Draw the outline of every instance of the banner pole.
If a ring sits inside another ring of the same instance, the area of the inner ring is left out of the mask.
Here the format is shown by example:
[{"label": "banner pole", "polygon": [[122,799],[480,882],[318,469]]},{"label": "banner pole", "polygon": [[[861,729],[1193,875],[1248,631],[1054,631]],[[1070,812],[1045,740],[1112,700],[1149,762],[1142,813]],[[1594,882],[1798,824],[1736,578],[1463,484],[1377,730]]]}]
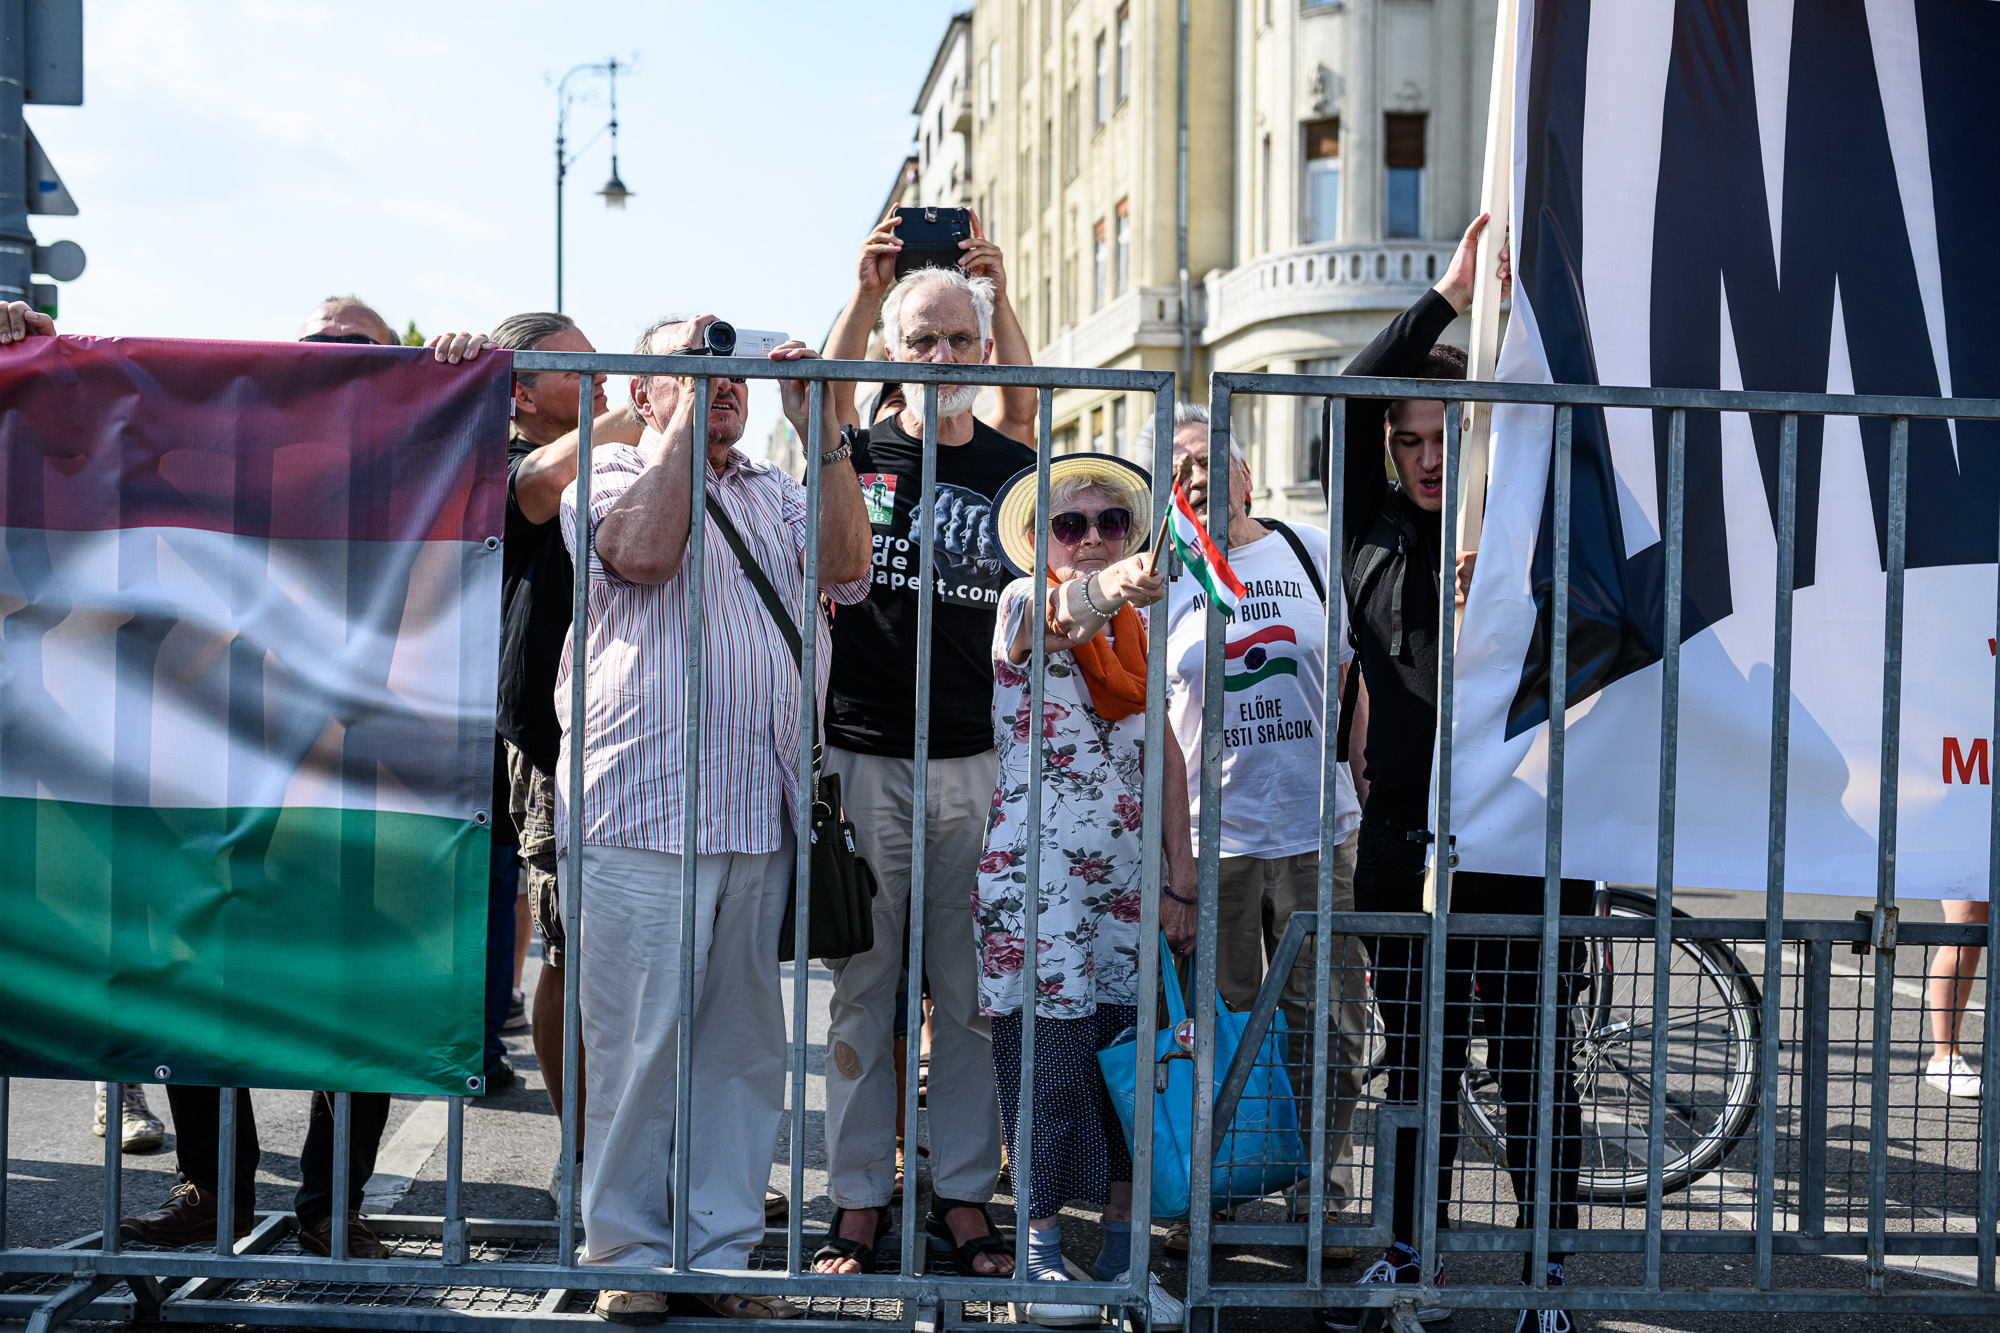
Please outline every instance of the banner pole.
[{"label": "banner pole", "polygon": [[[1471,320],[1468,377],[1474,381],[1493,379],[1496,368],[1500,337],[1499,318],[1501,291],[1497,275],[1498,257],[1510,225],[1517,0],[1500,0],[1497,13],[1480,207],[1490,218],[1479,242]],[[1477,551],[1482,528],[1492,405],[1482,402],[1464,404],[1457,549],[1461,552]]]}]

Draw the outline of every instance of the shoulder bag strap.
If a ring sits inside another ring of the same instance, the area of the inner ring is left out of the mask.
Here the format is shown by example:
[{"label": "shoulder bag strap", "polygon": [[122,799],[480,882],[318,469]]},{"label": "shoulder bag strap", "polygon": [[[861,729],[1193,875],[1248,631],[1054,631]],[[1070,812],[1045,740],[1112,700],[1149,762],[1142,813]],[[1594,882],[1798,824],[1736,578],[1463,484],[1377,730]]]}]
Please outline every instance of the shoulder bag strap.
[{"label": "shoulder bag strap", "polygon": [[[802,638],[798,626],[793,622],[776,589],[749,550],[742,537],[721,505],[711,496],[705,511],[721,533],[785,641],[798,667],[803,670]],[[823,767],[823,746],[816,729],[813,765],[816,775]]]},{"label": "shoulder bag strap", "polygon": [[1292,550],[1324,607],[1327,603],[1326,589],[1315,564],[1297,534],[1286,524],[1277,520],[1265,518],[1258,520],[1283,537]]}]

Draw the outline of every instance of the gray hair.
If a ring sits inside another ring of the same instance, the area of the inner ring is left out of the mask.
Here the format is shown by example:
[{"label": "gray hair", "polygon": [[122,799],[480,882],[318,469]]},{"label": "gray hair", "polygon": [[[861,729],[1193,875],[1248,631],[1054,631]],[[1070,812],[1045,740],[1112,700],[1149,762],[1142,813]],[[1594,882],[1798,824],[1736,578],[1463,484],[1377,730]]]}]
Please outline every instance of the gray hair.
[{"label": "gray hair", "polygon": [[942,283],[963,292],[973,304],[982,341],[990,337],[995,303],[994,286],[989,278],[970,276],[957,267],[927,267],[912,271],[894,285],[883,302],[881,313],[884,343],[892,349],[900,346],[902,307],[909,294],[922,284]]},{"label": "gray hair", "polygon": [[[1200,425],[1206,433],[1211,421],[1209,409],[1205,406],[1177,400],[1174,410],[1173,427],[1176,438],[1184,426]],[[1154,445],[1155,419],[1149,415],[1142,422],[1135,438],[1134,457],[1143,463],[1150,458]],[[1229,450],[1234,461],[1247,469],[1251,464],[1232,432]]]},{"label": "gray hair", "polygon": [[[537,351],[545,341],[565,331],[578,328],[573,319],[561,313],[544,311],[521,313],[507,317],[494,326],[489,338],[498,348],[511,351]],[[517,372],[516,380],[531,387],[538,381],[540,372]]]}]

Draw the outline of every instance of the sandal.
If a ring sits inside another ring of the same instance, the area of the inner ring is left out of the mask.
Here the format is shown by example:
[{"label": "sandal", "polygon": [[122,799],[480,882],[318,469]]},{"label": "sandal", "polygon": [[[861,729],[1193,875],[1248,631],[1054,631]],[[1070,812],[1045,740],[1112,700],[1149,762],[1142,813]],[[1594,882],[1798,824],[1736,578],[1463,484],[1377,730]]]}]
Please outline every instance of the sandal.
[{"label": "sandal", "polygon": [[[818,1272],[820,1263],[830,1260],[850,1260],[857,1264],[859,1274],[874,1274],[877,1257],[876,1247],[891,1227],[891,1211],[888,1206],[866,1210],[837,1208],[820,1247],[811,1256],[812,1270]],[[878,1214],[873,1243],[863,1243],[839,1235],[842,1220],[850,1212],[870,1211]],[[831,1273],[836,1276],[849,1274]]]},{"label": "sandal", "polygon": [[[925,1228],[927,1235],[951,1251],[961,1276],[980,1278],[1012,1279],[1013,1273],[983,1273],[973,1262],[981,1254],[1003,1255],[1011,1260],[1014,1256],[1014,1247],[995,1228],[983,1204],[934,1196]],[[977,1210],[987,1226],[986,1234],[974,1237],[961,1244],[954,1241],[947,1217],[949,1212],[961,1208]]]}]

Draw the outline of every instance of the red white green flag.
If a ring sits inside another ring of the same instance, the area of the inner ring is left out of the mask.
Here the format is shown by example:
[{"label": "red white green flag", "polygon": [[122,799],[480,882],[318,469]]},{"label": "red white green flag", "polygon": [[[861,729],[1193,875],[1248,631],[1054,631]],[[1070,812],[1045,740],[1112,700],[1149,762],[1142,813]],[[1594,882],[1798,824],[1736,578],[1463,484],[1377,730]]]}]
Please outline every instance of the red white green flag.
[{"label": "red white green flag", "polygon": [[1168,534],[1176,552],[1183,563],[1225,615],[1233,618],[1238,604],[1246,594],[1244,587],[1196,517],[1177,479],[1174,484],[1168,518]]},{"label": "red white green flag", "polygon": [[461,1093],[479,1072],[488,866],[494,789],[494,724],[510,356],[490,352],[462,366],[440,365],[425,349],[43,337],[0,350],[0,920],[0,1073],[241,1086]]}]

